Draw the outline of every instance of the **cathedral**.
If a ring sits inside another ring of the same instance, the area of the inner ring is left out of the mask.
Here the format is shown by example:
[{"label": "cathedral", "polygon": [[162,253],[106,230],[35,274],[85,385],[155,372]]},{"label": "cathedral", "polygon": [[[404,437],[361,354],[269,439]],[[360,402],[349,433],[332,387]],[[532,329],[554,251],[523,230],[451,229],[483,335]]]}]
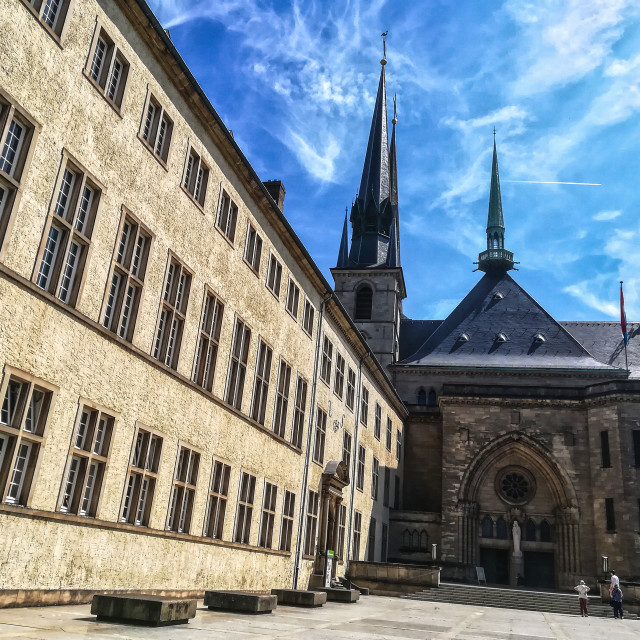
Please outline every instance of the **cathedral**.
[{"label": "cathedral", "polygon": [[506,248],[495,133],[489,188],[486,246],[474,264],[482,277],[445,320],[413,320],[402,314],[402,300],[407,296],[400,259],[400,248],[395,108],[388,145],[384,58],[358,197],[352,207],[350,244],[346,218],[336,266],[332,271],[336,291],[375,354],[386,367],[409,412],[406,425],[402,505],[391,514],[389,560],[400,562],[441,562],[443,579],[476,580],[476,567],[483,567],[488,583],[568,588],[587,576],[592,583],[603,576],[603,562],[623,569],[626,576],[640,576],[640,483],[640,371],[635,337],[640,325],[629,323],[628,359],[618,322],[558,322],[513,279],[514,253]]}]

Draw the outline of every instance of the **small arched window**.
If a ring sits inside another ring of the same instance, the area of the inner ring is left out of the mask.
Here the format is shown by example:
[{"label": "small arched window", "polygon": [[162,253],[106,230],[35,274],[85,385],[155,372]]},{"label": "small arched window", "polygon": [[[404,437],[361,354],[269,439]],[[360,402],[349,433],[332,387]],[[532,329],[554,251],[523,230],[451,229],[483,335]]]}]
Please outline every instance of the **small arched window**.
[{"label": "small arched window", "polygon": [[419,546],[420,542],[419,534],[417,530],[413,530],[412,537],[411,550],[415,551],[419,550]]},{"label": "small arched window", "polygon": [[363,285],[358,290],[356,294],[355,313],[355,320],[370,320],[372,312],[372,303],[373,293],[372,288],[368,285]]},{"label": "small arched window", "polygon": [[508,539],[507,530],[507,524],[504,518],[500,517],[497,521],[496,526],[496,537],[499,539]]},{"label": "small arched window", "polygon": [[423,551],[427,551],[428,549],[428,535],[426,531],[422,529],[420,536],[420,550]]},{"label": "small arched window", "polygon": [[408,529],[404,529],[406,530],[403,532],[402,545],[403,549],[408,550],[410,549],[411,543],[411,535]]},{"label": "small arched window", "polygon": [[432,389],[429,391],[427,404],[430,406],[435,406],[437,403],[437,397],[436,393],[434,389]]},{"label": "small arched window", "polygon": [[481,522],[481,536],[485,538],[493,538],[493,520],[489,516],[485,516]]},{"label": "small arched window", "polygon": [[525,539],[528,541],[536,541],[536,523],[531,519],[527,519],[525,526]]},{"label": "small arched window", "polygon": [[552,542],[552,528],[550,524],[545,520],[543,520],[540,525],[540,542]]},{"label": "small arched window", "polygon": [[420,388],[418,391],[417,400],[418,405],[426,405],[427,403],[427,396],[426,392],[424,388]]}]

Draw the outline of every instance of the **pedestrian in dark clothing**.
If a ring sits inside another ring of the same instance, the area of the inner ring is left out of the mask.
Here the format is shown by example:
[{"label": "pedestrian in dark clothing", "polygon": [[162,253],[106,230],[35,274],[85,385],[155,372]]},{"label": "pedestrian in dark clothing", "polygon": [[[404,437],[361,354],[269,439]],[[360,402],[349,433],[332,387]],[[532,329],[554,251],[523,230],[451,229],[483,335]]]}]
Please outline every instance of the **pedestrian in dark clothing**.
[{"label": "pedestrian in dark clothing", "polygon": [[614,584],[613,588],[611,592],[611,600],[614,611],[614,618],[618,618],[623,619],[623,612],[622,603],[623,597],[622,592],[618,584]]}]

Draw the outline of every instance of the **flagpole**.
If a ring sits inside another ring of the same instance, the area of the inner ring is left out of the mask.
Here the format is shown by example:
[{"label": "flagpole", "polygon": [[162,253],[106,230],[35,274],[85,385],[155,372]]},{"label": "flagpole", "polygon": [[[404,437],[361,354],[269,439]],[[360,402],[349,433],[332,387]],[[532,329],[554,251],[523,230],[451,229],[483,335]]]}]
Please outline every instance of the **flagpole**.
[{"label": "flagpole", "polygon": [[623,339],[625,354],[625,364],[627,373],[629,376],[628,358],[627,347],[628,337],[626,325],[626,314],[624,311],[624,302],[623,293],[622,289],[623,281],[620,281],[621,308],[621,322],[624,321],[624,326],[620,326],[623,330]]}]

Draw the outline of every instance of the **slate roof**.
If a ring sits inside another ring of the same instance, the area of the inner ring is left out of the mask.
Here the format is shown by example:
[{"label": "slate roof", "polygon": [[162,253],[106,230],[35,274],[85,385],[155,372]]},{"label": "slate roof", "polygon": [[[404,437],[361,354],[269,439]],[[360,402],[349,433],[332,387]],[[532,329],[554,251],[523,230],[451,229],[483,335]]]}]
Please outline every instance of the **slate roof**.
[{"label": "slate roof", "polygon": [[399,346],[399,360],[403,360],[416,352],[424,343],[431,334],[442,324],[443,320],[412,320],[402,316],[400,325]]},{"label": "slate roof", "polygon": [[[561,324],[557,322],[507,273],[487,272],[453,312],[433,330],[413,353],[402,358],[402,354],[409,353],[421,330],[427,335],[430,326],[422,324],[413,326],[403,322],[400,339],[400,365],[414,365],[450,367],[537,369],[597,371],[621,374],[617,360],[613,365],[599,359]],[[589,331],[580,332],[586,343],[590,342]],[[543,340],[536,340],[536,336],[542,336]],[[600,348],[603,353],[610,349]],[[597,342],[596,336],[591,342]],[[499,338],[502,333],[504,341]]]}]

